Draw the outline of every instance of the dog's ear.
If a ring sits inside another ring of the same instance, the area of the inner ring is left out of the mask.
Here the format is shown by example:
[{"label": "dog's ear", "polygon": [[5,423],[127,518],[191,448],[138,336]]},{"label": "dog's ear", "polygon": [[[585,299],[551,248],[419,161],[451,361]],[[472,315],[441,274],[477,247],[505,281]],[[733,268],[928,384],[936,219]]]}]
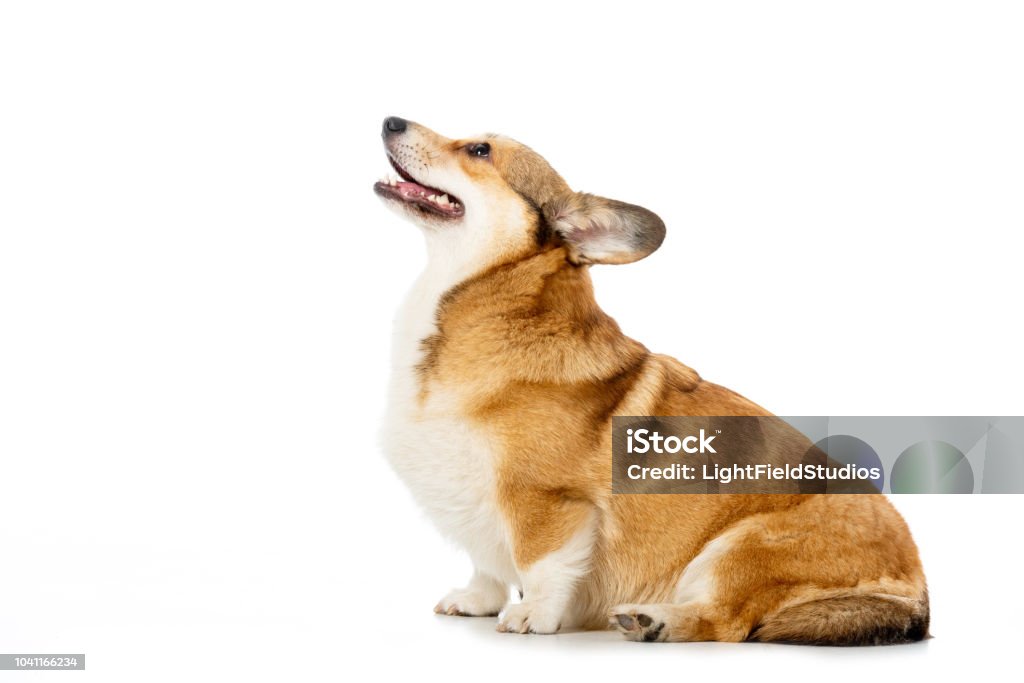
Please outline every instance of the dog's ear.
[{"label": "dog's ear", "polygon": [[655,251],[665,238],[665,225],[657,215],[642,207],[586,193],[569,193],[549,201],[543,208],[546,219],[568,248],[570,260],[579,264],[599,263],[612,264],[628,263],[642,259]]}]

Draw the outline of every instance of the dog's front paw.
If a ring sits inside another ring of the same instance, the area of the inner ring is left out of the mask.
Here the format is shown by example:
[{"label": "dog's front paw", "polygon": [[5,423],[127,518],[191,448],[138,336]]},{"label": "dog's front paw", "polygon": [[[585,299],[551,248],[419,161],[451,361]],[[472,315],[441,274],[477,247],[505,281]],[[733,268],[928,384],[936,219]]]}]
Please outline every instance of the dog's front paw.
[{"label": "dog's front paw", "polygon": [[457,616],[496,616],[504,605],[506,596],[499,592],[475,590],[471,588],[467,588],[450,591],[434,608],[434,613]]},{"label": "dog's front paw", "polygon": [[498,632],[519,633],[552,634],[557,632],[561,626],[561,615],[547,608],[542,604],[526,601],[508,606],[499,616],[497,627]]}]

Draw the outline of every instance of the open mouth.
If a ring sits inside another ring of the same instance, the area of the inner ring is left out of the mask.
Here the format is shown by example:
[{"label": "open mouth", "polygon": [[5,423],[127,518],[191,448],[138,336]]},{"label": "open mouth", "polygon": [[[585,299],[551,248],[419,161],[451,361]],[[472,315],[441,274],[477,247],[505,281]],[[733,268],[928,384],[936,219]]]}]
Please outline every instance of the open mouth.
[{"label": "open mouth", "polygon": [[456,218],[464,215],[464,207],[461,201],[443,190],[419,183],[388,154],[388,160],[399,176],[397,178],[390,174],[374,184],[374,190],[378,195],[404,202],[423,212],[447,218]]}]

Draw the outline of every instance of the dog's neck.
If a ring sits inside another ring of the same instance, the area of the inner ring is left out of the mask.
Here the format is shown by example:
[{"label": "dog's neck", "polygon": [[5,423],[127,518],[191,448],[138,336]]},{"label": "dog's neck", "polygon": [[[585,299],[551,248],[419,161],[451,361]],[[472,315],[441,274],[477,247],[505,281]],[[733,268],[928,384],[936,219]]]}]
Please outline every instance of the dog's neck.
[{"label": "dog's neck", "polygon": [[595,317],[605,317],[595,299],[588,267],[575,266],[567,261],[564,248],[558,247],[511,262],[493,266],[449,289],[438,302],[437,320],[442,331],[452,333],[463,327],[473,327],[490,323],[511,324],[519,334],[526,335],[541,331],[537,328],[552,324],[562,326],[566,331],[587,328]]},{"label": "dog's neck", "polygon": [[588,268],[571,264],[561,246],[531,256],[491,268],[451,288],[438,301],[436,316],[437,333],[424,340],[425,357],[421,366],[421,380],[426,384],[432,377],[459,376],[465,383],[479,380],[491,384],[499,375],[503,380],[536,383],[570,383],[599,381],[620,373],[648,353],[642,345],[624,336],[614,321],[597,305]]}]

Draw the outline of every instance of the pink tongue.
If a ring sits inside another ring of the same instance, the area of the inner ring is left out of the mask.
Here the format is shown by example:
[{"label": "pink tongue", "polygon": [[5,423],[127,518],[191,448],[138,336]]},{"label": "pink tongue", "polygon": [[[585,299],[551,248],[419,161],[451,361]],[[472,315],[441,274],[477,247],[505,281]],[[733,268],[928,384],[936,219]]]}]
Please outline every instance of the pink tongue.
[{"label": "pink tongue", "polygon": [[400,181],[396,184],[403,197],[409,198],[413,198],[426,195],[428,191],[422,186],[413,182]]}]

